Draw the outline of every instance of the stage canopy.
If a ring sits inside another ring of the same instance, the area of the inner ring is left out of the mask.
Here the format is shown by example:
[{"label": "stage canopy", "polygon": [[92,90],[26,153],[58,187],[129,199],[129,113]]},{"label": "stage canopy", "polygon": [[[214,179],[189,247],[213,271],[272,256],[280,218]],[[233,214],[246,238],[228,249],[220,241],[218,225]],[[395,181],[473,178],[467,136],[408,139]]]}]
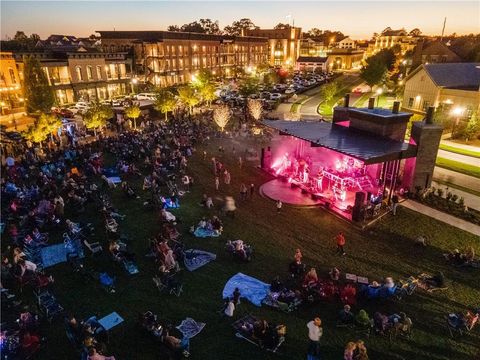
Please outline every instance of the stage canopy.
[{"label": "stage canopy", "polygon": [[412,157],[416,155],[416,147],[403,142],[396,141],[371,134],[348,128],[344,126],[323,122],[288,121],[276,120],[264,120],[263,124],[271,128],[278,130],[282,133],[310,142],[313,146],[324,147],[352,157],[362,161],[366,164],[372,164]]}]

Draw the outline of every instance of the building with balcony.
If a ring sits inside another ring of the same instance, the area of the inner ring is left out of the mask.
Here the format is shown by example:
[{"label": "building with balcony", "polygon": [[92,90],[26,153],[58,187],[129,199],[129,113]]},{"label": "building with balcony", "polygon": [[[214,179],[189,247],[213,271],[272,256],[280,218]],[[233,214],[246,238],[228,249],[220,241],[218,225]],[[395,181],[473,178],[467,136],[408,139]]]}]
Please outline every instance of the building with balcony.
[{"label": "building with balcony", "polygon": [[383,49],[388,49],[399,45],[401,54],[405,54],[407,51],[411,51],[414,49],[419,38],[413,30],[410,34],[404,29],[394,30],[387,28],[375,38],[374,52],[377,52]]},{"label": "building with balcony", "polygon": [[442,104],[457,110],[462,117],[469,118],[472,113],[480,110],[480,63],[439,63],[437,64],[423,64],[419,66],[408,75],[405,79],[405,88],[402,107],[411,111],[418,113],[425,113],[430,106],[437,107]]},{"label": "building with balcony", "polygon": [[0,97],[1,115],[8,114],[15,111],[15,109],[19,109],[23,107],[23,103],[21,83],[14,56],[11,52],[0,52]]},{"label": "building with balcony", "polygon": [[280,29],[249,29],[245,30],[245,35],[250,36],[268,38],[268,61],[270,65],[281,67],[294,67],[296,59],[300,56],[300,41],[302,33],[300,27],[287,27]]},{"label": "building with balcony", "polygon": [[320,41],[313,38],[300,39],[300,57],[325,57],[329,51],[329,47],[325,45],[323,41]]},{"label": "building with balcony", "polygon": [[132,56],[136,75],[141,81],[160,86],[167,86],[189,82],[200,69],[208,69],[215,75],[227,77],[233,77],[240,68],[245,69],[249,67],[266,63],[268,59],[268,43],[266,38],[247,36],[233,36],[161,31],[98,31],[101,36],[101,42],[103,50],[110,53],[127,52]]},{"label": "building with balcony", "polygon": [[86,101],[109,99],[116,96],[131,93],[131,62],[128,58],[126,53],[105,53],[93,48],[63,46],[58,48],[47,48],[34,52],[14,53],[20,78],[23,81],[23,56],[35,56],[40,62],[54,91],[56,102],[60,105],[81,100]]}]

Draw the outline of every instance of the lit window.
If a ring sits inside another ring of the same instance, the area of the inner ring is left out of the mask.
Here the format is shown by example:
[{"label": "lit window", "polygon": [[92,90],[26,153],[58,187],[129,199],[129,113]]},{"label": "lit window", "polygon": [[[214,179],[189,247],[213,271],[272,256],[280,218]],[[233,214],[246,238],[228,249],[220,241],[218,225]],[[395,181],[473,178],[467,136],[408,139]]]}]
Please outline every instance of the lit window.
[{"label": "lit window", "polygon": [[9,72],[11,81],[12,84],[16,84],[17,82],[13,68],[9,68]]},{"label": "lit window", "polygon": [[76,74],[78,81],[83,81],[83,77],[82,73],[81,68],[80,66],[76,66],[76,69],[75,67]]},{"label": "lit window", "polygon": [[92,66],[87,66],[87,76],[88,80],[92,80],[93,78],[93,73]]},{"label": "lit window", "polygon": [[97,73],[97,79],[101,79],[102,77],[101,66],[97,65],[96,69]]}]

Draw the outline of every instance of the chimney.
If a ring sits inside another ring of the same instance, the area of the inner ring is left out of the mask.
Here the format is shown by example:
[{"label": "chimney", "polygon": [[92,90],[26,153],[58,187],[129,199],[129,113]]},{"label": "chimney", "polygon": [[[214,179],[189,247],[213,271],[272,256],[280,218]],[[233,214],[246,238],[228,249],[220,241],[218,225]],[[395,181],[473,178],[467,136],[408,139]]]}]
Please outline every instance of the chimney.
[{"label": "chimney", "polygon": [[433,120],[435,109],[435,107],[433,106],[429,106],[426,114],[425,121],[426,124],[433,124]]},{"label": "chimney", "polygon": [[397,114],[399,113],[400,105],[400,101],[394,101],[392,111],[393,114]]},{"label": "chimney", "polygon": [[368,105],[368,109],[374,109],[375,99],[376,98],[372,97],[370,99],[369,97]]},{"label": "chimney", "polygon": [[344,107],[347,108],[349,107],[350,94],[347,93],[344,97]]}]

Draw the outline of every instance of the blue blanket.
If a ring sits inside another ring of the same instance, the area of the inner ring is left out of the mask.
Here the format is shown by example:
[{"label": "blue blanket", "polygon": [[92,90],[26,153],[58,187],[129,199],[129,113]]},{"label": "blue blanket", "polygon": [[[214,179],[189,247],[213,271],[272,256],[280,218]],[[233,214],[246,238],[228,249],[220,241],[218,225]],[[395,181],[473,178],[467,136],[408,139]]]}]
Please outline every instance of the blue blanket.
[{"label": "blue blanket", "polygon": [[230,278],[226,284],[223,290],[222,294],[223,298],[230,298],[234,292],[235,288],[238,288],[241,294],[241,298],[245,298],[255,305],[260,307],[263,299],[267,296],[270,291],[270,285],[262,282],[254,278],[241,273],[237,273],[237,274]]},{"label": "blue blanket", "polygon": [[193,271],[199,268],[216,259],[216,255],[215,254],[200,250],[190,249],[185,251],[184,264],[188,271]]},{"label": "blue blanket", "polygon": [[67,252],[64,243],[48,246],[41,249],[41,255],[42,267],[45,268],[67,261]]},{"label": "blue blanket", "polygon": [[213,230],[209,230],[201,228],[197,228],[194,232],[195,237],[203,238],[210,237],[218,237],[219,235],[219,233]]},{"label": "blue blanket", "polygon": [[120,174],[119,174],[118,170],[114,167],[108,167],[103,169],[103,173],[107,178],[112,177],[119,177]]},{"label": "blue blanket", "polygon": [[206,324],[204,323],[197,323],[194,319],[190,318],[186,318],[186,319],[182,321],[180,325],[176,327],[183,335],[184,337],[189,339],[192,338],[202,331]]}]

